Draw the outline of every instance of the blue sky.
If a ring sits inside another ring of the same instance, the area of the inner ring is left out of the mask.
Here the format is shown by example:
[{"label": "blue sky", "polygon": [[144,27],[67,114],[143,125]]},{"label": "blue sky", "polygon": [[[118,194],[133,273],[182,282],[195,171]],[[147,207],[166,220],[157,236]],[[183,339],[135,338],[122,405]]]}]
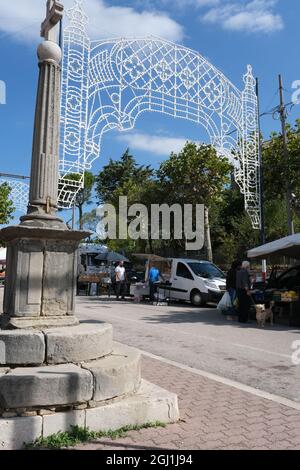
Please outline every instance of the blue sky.
[{"label": "blue sky", "polygon": [[[283,73],[286,101],[291,101],[293,81],[300,80],[299,57],[300,31],[299,27],[300,9],[299,0],[133,0],[86,0],[86,7],[91,17],[90,33],[94,39],[103,37],[152,34],[180,43],[199,52],[224,73],[238,88],[243,88],[242,77],[248,63],[252,64],[255,76],[259,76],[262,113],[278,104],[278,73]],[[7,98],[6,105],[0,105],[0,171],[29,175],[30,165],[35,98],[38,74],[36,49],[39,39],[39,26],[44,14],[44,0],[0,0],[0,48],[1,56],[0,79],[6,82]],[[177,139],[206,140],[205,134],[201,128],[190,122],[149,113],[142,115],[133,131],[124,135],[113,132],[105,136],[100,157],[94,164],[93,171],[97,173],[110,157],[118,159],[128,145],[139,162],[157,166],[180,141]],[[279,130],[279,124],[270,115],[262,118],[262,129],[266,138],[272,130]],[[292,122],[300,115],[299,106],[295,106],[288,119]],[[74,0],[65,0],[68,7]]]}]

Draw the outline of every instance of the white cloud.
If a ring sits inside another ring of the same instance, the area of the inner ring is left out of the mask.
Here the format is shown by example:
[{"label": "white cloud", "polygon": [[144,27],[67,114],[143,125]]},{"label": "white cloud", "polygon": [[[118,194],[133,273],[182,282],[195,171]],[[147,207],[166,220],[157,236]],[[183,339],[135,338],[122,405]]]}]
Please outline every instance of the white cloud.
[{"label": "white cloud", "polygon": [[254,33],[258,32],[263,33],[269,33],[282,30],[284,27],[283,19],[279,14],[275,13],[274,8],[276,6],[277,0],[248,0],[242,4],[235,1],[228,1],[225,5],[212,8],[201,17],[202,22],[221,25],[226,30],[238,31]]},{"label": "white cloud", "polygon": [[184,9],[187,7],[193,7],[198,8],[215,6],[221,2],[221,0],[135,0],[135,4],[140,5],[145,5],[149,8],[154,8],[158,6],[165,6],[172,5],[172,7],[176,6],[177,8]]},{"label": "white cloud", "polygon": [[[86,0],[86,10],[90,19],[90,34],[93,39],[97,39],[105,37],[122,36],[121,37],[154,35],[159,36],[172,41],[180,41],[183,37],[183,27],[166,14],[158,11],[152,12],[144,10],[140,12],[128,7],[116,7],[110,6],[103,0]],[[31,41],[39,38],[39,24],[45,15],[45,10],[46,0],[0,0],[0,29],[4,34],[13,35],[15,39],[22,41]],[[74,0],[64,0],[63,3],[67,9],[74,4]]]},{"label": "white cloud", "polygon": [[172,152],[176,153],[182,150],[188,139],[184,138],[179,138],[162,136],[158,135],[152,135],[143,133],[139,133],[130,133],[122,134],[117,137],[118,140],[124,142],[132,149],[144,151],[151,153],[158,156],[168,156]]}]

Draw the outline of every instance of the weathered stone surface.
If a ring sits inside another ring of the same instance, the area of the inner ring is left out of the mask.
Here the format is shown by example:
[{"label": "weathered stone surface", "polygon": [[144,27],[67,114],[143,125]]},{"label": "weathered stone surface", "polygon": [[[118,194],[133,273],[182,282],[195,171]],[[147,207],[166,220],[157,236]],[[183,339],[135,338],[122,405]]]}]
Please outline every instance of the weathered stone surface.
[{"label": "weathered stone surface", "polygon": [[88,403],[82,403],[84,404],[75,405],[74,408],[76,410],[82,410],[86,409],[88,405],[86,404]]},{"label": "weathered stone surface", "polygon": [[34,417],[21,417],[6,419],[0,418],[0,450],[17,450],[22,448],[24,443],[29,443],[34,441],[41,436],[42,432],[42,417],[36,416]]},{"label": "weathered stone surface", "polygon": [[26,329],[35,329],[40,330],[44,328],[61,327],[65,327],[78,325],[79,321],[75,315],[48,316],[34,317],[11,317],[7,315],[3,315],[2,324],[2,328]]},{"label": "weathered stone surface", "polygon": [[44,330],[47,348],[46,362],[50,364],[55,364],[71,362],[81,362],[99,358],[111,353],[112,349],[112,325],[103,323],[95,324],[81,323],[80,325],[66,328],[56,328]]},{"label": "weathered stone surface", "polygon": [[69,241],[54,241],[46,240],[46,244],[44,259],[42,308],[44,316],[63,315],[74,313],[75,307],[75,301],[74,296],[76,285],[76,267],[77,256],[76,258],[77,243]]},{"label": "weathered stone surface", "polygon": [[0,342],[1,346],[0,357],[0,364],[5,365],[24,365],[31,364],[31,365],[43,363],[45,358],[45,345],[44,336],[41,332],[25,330],[0,330]]},{"label": "weathered stone surface", "polygon": [[[7,227],[1,231],[1,238],[8,240],[7,253],[7,275],[4,294],[4,314],[1,320],[2,327],[23,328],[35,328],[68,325],[73,325],[79,322],[74,315],[77,260],[77,251],[79,240],[86,236],[86,232],[36,227],[19,226]],[[51,317],[56,317],[52,321]]]},{"label": "weathered stone surface", "polygon": [[131,424],[140,425],[157,421],[168,423],[176,422],[179,418],[178,404],[176,395],[148,382],[142,381],[141,387],[137,393],[122,399],[114,400],[108,402],[96,408],[83,410],[62,412],[51,415],[22,418],[21,417],[8,419],[0,418],[0,449],[18,449],[22,448],[24,442],[27,443],[31,442],[42,436],[46,437],[57,432],[68,430],[71,426],[76,425],[83,427],[88,427],[92,430],[99,431],[115,430],[123,426]]},{"label": "weathered stone surface", "polygon": [[38,412],[38,414],[41,416],[48,415],[52,415],[56,412],[51,410],[52,409],[40,409]]},{"label": "weathered stone surface", "polygon": [[76,425],[85,428],[85,410],[79,410],[77,411],[72,411],[56,413],[52,415],[47,415],[43,416],[43,437],[47,437],[60,431],[64,432],[70,430],[71,426],[75,426]]},{"label": "weathered stone surface", "polygon": [[72,364],[63,364],[65,365],[47,366],[28,368],[17,368],[0,377],[0,407],[7,409],[11,409],[23,407],[44,407],[56,405],[64,405],[87,401],[91,399],[93,392],[93,378],[90,372]]},{"label": "weathered stone surface", "polygon": [[3,412],[2,415],[3,418],[9,418],[16,417],[17,415],[17,413],[15,412],[10,412],[6,411],[8,412]]},{"label": "weathered stone surface", "polygon": [[113,348],[113,353],[108,356],[92,362],[82,364],[82,366],[92,372],[94,379],[94,390],[93,401],[99,401],[109,399],[137,391],[140,385],[141,379],[141,366],[140,361],[141,357],[140,352],[130,347],[119,345]]},{"label": "weathered stone surface", "polygon": [[142,381],[141,387],[137,393],[131,396],[108,403],[107,405],[89,409],[86,410],[86,426],[91,430],[97,431],[100,430],[104,431],[115,430],[127,425],[140,425],[151,422],[159,421],[165,423],[169,423],[176,422],[179,418],[178,402],[176,395],[146,381]]},{"label": "weathered stone surface", "polygon": [[37,411],[26,411],[20,415],[23,417],[25,417],[36,416],[38,414]]}]

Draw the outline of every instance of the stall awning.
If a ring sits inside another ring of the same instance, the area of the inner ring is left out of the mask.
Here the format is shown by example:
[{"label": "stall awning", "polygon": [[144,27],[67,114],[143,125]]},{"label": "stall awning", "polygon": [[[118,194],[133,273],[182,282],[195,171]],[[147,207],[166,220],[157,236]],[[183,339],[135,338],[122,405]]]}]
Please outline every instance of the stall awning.
[{"label": "stall awning", "polygon": [[295,259],[300,259],[300,233],[293,235],[282,238],[258,247],[248,251],[248,258],[264,259],[266,258],[284,256]]},{"label": "stall awning", "polygon": [[135,253],[131,255],[133,256],[140,259],[144,260],[153,261],[168,261],[168,258],[163,257],[158,255],[152,254]]}]

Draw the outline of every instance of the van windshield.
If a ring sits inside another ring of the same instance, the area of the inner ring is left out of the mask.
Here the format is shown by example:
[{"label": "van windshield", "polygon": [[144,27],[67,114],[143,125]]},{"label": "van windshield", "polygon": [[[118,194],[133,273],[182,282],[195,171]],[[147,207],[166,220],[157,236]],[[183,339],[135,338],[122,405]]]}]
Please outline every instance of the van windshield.
[{"label": "van windshield", "polygon": [[225,274],[218,268],[213,264],[211,263],[205,263],[189,262],[188,264],[189,266],[196,275],[205,278],[209,279],[218,278],[225,279]]}]

